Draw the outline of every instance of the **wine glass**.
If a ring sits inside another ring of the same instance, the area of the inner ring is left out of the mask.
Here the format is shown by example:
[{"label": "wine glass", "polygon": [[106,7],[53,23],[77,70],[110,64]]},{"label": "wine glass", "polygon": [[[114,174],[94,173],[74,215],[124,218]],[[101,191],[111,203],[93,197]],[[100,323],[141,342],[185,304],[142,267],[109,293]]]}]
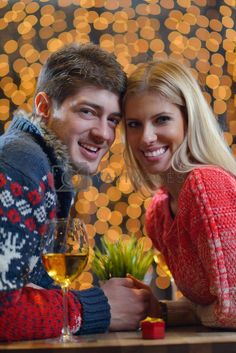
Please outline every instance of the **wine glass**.
[{"label": "wine glass", "polygon": [[70,218],[66,219],[58,219],[47,222],[47,233],[43,239],[42,254],[42,259],[45,269],[50,277],[61,287],[63,295],[63,326],[61,334],[59,338],[59,342],[67,342],[76,341],[71,333],[68,322],[68,290],[71,284],[83,271],[88,261],[89,249],[88,239],[84,224],[79,218]]}]

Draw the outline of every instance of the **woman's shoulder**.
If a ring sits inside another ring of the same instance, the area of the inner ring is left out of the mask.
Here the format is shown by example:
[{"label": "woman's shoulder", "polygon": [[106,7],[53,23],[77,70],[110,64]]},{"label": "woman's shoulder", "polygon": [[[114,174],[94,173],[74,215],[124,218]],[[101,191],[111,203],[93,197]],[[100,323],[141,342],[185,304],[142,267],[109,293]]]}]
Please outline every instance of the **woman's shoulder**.
[{"label": "woman's shoulder", "polygon": [[183,206],[189,207],[195,204],[211,202],[212,203],[229,200],[235,200],[236,194],[236,179],[233,175],[221,168],[212,166],[205,166],[193,169],[188,175],[182,188],[179,197],[179,203]]},{"label": "woman's shoulder", "polygon": [[215,166],[203,166],[195,168],[189,173],[189,174],[184,185],[184,187],[188,187],[190,185],[203,185],[212,186],[213,188],[218,187],[224,187],[224,185],[232,184],[236,186],[236,176],[233,175],[227,171],[222,168]]}]

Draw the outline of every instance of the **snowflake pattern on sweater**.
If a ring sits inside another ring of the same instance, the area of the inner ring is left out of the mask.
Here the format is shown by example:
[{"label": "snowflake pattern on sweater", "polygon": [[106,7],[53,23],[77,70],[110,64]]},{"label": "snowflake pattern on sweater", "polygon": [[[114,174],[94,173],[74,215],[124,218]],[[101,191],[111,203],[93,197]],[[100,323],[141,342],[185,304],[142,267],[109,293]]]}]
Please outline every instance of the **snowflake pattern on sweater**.
[{"label": "snowflake pattern on sweater", "polygon": [[[46,230],[45,221],[56,216],[62,218],[68,216],[73,194],[70,189],[66,191],[61,187],[66,173],[70,178],[69,169],[66,163],[68,158],[63,147],[47,129],[36,122],[32,123],[27,117],[21,115],[15,118],[6,133],[0,137],[0,341],[10,341],[34,339],[41,339],[59,336],[63,325],[63,302],[61,290],[57,289],[43,267],[40,252],[40,241]],[[101,289],[96,287],[83,291],[69,291],[69,324],[73,333],[86,333],[103,332],[107,329],[110,319],[110,313],[108,301]]]},{"label": "snowflake pattern on sweater", "polygon": [[147,231],[157,249],[162,252],[178,287],[186,297],[196,304],[196,312],[202,323],[207,326],[236,328],[236,275],[235,271],[236,265],[236,179],[220,168],[214,167],[195,168],[188,176],[179,194],[177,214],[173,220],[170,212],[169,197],[167,191],[163,188],[155,195],[147,211],[146,218],[146,225]]},{"label": "snowflake pattern on sweater", "polygon": [[36,189],[31,189],[26,185],[22,186],[22,182],[18,181],[14,181],[7,175],[0,173],[0,205],[1,223],[0,232],[1,236],[0,261],[1,270],[0,275],[0,290],[7,290],[23,286],[31,281],[36,276],[42,275],[42,267],[40,261],[40,241],[45,231],[45,220],[55,218],[56,208],[56,197],[51,173],[49,171],[48,175],[43,176],[38,188]]}]

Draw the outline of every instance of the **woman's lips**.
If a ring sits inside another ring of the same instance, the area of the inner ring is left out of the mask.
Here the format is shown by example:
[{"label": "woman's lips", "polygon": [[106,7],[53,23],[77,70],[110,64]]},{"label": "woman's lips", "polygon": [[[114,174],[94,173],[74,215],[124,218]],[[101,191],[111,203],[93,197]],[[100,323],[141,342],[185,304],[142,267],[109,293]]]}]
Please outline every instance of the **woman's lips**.
[{"label": "woman's lips", "polygon": [[164,147],[162,147],[146,151],[143,151],[144,156],[148,158],[154,157],[158,157],[162,155],[167,151],[168,147],[166,146]]}]

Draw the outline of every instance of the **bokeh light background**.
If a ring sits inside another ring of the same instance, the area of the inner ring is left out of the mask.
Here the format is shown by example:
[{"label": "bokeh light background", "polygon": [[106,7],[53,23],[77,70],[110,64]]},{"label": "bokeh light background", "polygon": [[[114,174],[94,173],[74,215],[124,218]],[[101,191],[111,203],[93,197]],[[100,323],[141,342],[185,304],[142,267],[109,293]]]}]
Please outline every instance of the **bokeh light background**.
[{"label": "bokeh light background", "polygon": [[[232,151],[236,156],[236,96],[235,92],[236,70],[236,0],[111,0],[40,0],[36,1],[26,0],[19,1],[9,0],[0,0],[0,134],[8,127],[15,109],[20,108],[30,111],[36,82],[42,65],[50,54],[65,44],[75,42],[87,42],[92,41],[108,51],[114,53],[126,72],[130,74],[138,63],[152,59],[170,57],[180,61],[189,66],[201,85],[207,100],[212,107],[223,130],[227,141]],[[90,179],[83,180],[78,176],[74,181],[78,191],[76,205],[76,210],[86,223],[91,247],[98,243],[101,236],[105,236],[111,241],[115,241],[121,236],[126,239],[132,234],[136,234],[140,241],[144,241],[147,250],[151,247],[151,242],[145,235],[144,216],[150,197],[143,199],[139,193],[134,192],[126,173],[122,155],[123,149],[118,129],[116,141],[110,152],[102,161],[98,175]],[[157,273],[156,286],[165,290],[170,284],[170,280],[159,257],[160,265],[156,268]],[[93,281],[89,264],[86,270],[75,284],[77,288],[88,288]]]}]

